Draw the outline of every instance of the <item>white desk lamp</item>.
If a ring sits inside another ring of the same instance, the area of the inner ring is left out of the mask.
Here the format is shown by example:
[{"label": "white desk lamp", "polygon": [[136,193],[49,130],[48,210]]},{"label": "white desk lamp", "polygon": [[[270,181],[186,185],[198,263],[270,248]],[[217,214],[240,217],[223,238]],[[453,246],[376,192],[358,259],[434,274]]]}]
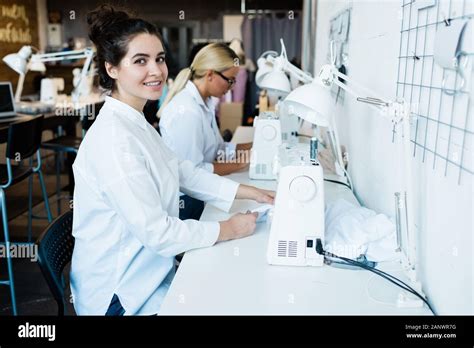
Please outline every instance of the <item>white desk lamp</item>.
[{"label": "white desk lamp", "polygon": [[[411,179],[410,146],[410,111],[408,105],[403,101],[390,101],[377,97],[375,93],[353,81],[346,75],[339,72],[334,64],[322,66],[318,77],[309,84],[299,87],[289,94],[284,101],[291,108],[299,115],[304,118],[313,119],[317,122],[326,119],[335,124],[333,113],[334,102],[330,98],[330,88],[333,83],[357,99],[357,101],[367,103],[379,109],[384,117],[391,121],[394,127],[401,129],[402,143],[402,159],[400,165],[402,176],[402,184],[401,193],[396,193],[397,213],[397,251],[401,253],[401,261],[410,279],[421,292],[421,287],[417,279],[416,270],[416,238],[414,225],[413,202]],[[342,165],[342,158],[336,129],[335,131],[338,160]],[[404,207],[404,214],[400,213]],[[402,237],[402,228],[404,232]]]},{"label": "white desk lamp", "polygon": [[268,54],[268,51],[263,54],[262,55],[257,62],[258,68],[256,82],[259,87],[267,90],[270,94],[274,94],[280,96],[287,96],[295,86],[290,80],[287,74],[289,74],[292,80],[300,81],[303,83],[309,83],[312,79],[311,75],[308,74],[299,69],[289,62],[287,57],[286,50],[283,40],[280,39],[282,50],[280,55],[276,57],[275,52],[271,51],[274,54]]},{"label": "white desk lamp", "polygon": [[3,61],[20,75],[15,96],[15,101],[19,103],[23,87],[25,74],[26,74],[28,70],[37,71],[45,71],[45,67],[43,63],[46,62],[81,59],[85,58],[86,60],[83,66],[79,83],[75,86],[71,95],[74,103],[78,103],[81,96],[81,85],[86,79],[92,60],[94,54],[92,48],[87,48],[80,50],[68,51],[52,53],[46,53],[32,54],[32,46],[23,46],[18,53],[10,54],[4,57]]},{"label": "white desk lamp", "polygon": [[274,51],[266,51],[258,58],[257,62],[256,83],[259,87],[264,76],[266,76],[273,68],[273,64],[267,58],[270,56],[277,57],[278,53]]},{"label": "white desk lamp", "polygon": [[[333,119],[331,110],[333,102],[330,96],[325,93],[319,93],[319,99],[311,98],[314,93],[313,88],[321,89],[325,90],[325,86],[320,83],[309,86],[314,80],[312,76],[293,65],[288,61],[284,41],[280,39],[282,50],[279,56],[265,52],[258,60],[258,68],[257,75],[261,75],[255,80],[258,86],[265,89],[270,93],[286,97],[286,104],[289,115],[296,115],[314,125],[325,127],[329,128],[331,140],[333,147],[338,148],[339,144],[338,134],[336,124]],[[351,179],[345,170],[341,152],[333,148],[336,160],[335,165],[336,173],[340,176],[346,175],[350,183]],[[324,112],[314,112],[312,106],[306,107],[299,102],[300,100],[312,104],[318,103],[314,107]],[[305,85],[297,87],[300,82]],[[291,97],[288,95],[291,91]]]},{"label": "white desk lamp", "polygon": [[20,102],[20,100],[23,88],[25,76],[28,70],[35,71],[40,71],[44,72],[46,68],[44,64],[39,62],[32,64],[30,60],[32,54],[33,46],[23,46],[18,52],[6,55],[3,60],[9,67],[19,74],[19,78],[16,89],[15,94],[15,102]]}]

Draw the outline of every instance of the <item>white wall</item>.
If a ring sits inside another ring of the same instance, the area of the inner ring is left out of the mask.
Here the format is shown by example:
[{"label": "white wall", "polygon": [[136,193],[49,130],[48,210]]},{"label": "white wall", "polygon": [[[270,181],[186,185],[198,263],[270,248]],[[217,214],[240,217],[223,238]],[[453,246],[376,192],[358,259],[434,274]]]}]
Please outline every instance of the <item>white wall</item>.
[{"label": "white wall", "polygon": [[223,40],[226,41],[230,41],[235,38],[242,40],[241,29],[241,27],[244,17],[243,15],[224,15],[223,18]]},{"label": "white wall", "polygon": [[[423,164],[420,156],[412,157],[413,171],[412,181],[414,189],[415,222],[419,237],[417,254],[423,289],[439,314],[474,314],[474,294],[473,277],[474,252],[473,231],[474,222],[473,197],[473,177],[464,173],[459,186],[458,181],[458,171],[452,170],[444,176],[444,163],[433,169],[433,158],[427,158]],[[350,77],[388,99],[395,99],[396,93],[401,22],[400,10],[402,1],[393,0],[381,1],[356,0],[351,1],[318,0],[315,73],[327,62],[329,20],[343,9],[352,8],[347,69]],[[349,154],[349,169],[355,188],[356,194],[362,204],[374,210],[394,217],[394,194],[400,176],[394,161],[395,146],[392,142],[391,125],[371,108],[346,95],[343,102],[338,108],[336,117],[342,144],[347,147]]]}]

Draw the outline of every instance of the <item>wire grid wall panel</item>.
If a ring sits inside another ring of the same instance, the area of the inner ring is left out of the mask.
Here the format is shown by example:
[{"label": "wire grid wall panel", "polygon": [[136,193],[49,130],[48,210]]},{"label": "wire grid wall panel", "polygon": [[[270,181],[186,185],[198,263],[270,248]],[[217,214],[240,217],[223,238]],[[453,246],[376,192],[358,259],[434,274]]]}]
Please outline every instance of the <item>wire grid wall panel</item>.
[{"label": "wire grid wall panel", "polygon": [[[331,55],[331,46],[334,45],[334,64],[339,70],[344,64],[344,68],[347,63],[349,55],[348,50],[349,52],[348,46],[350,30],[351,16],[352,8],[349,7],[342,10],[330,19],[330,27],[327,56],[327,61],[332,63],[333,58]],[[342,104],[344,100],[344,93],[337,85],[332,85],[331,92],[332,96],[336,97],[336,102],[340,101]]]},{"label": "wire grid wall panel", "polygon": [[[459,185],[466,179],[471,180],[474,173],[473,158],[473,141],[474,127],[472,117],[473,102],[472,83],[474,54],[472,44],[473,0],[402,0],[401,9],[401,32],[397,87],[397,97],[402,98],[410,104],[412,120],[411,127],[411,140],[414,145],[412,154],[436,169],[441,166],[445,176],[457,175]],[[444,69],[434,61],[434,45],[437,32],[443,26],[452,25],[456,21],[468,21],[464,36],[462,49],[466,52],[467,65],[465,69],[465,85],[460,90],[460,77],[454,70]],[[446,79],[443,91],[443,79]],[[456,95],[448,95],[456,91]]]}]

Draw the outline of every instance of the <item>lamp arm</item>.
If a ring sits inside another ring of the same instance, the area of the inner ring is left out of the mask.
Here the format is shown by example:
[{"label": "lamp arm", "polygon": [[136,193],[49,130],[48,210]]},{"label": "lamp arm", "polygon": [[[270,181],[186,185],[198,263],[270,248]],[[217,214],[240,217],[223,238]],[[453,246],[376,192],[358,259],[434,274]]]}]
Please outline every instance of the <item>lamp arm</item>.
[{"label": "lamp arm", "polygon": [[77,54],[79,55],[75,55],[58,57],[42,58],[44,57],[38,58],[33,58],[34,62],[50,62],[54,61],[71,60],[78,59],[87,58],[87,56],[83,54]]},{"label": "lamp arm", "polygon": [[[410,112],[409,107],[404,101],[389,101],[376,97],[375,93],[356,82],[349,79],[347,75],[340,73],[334,66],[328,65],[324,65],[321,70],[319,76],[323,84],[329,86],[333,83],[355,97],[357,101],[367,103],[382,110],[382,115],[390,120],[395,127],[400,124],[401,138],[401,158],[399,163],[401,171],[402,187],[405,209],[405,219],[403,226],[406,232],[407,244],[403,256],[405,259],[404,266],[408,271],[408,275],[413,282],[417,282],[416,263],[417,263],[416,252],[416,227],[414,223],[413,204],[413,189],[411,181],[411,152],[410,148],[411,144],[410,135]],[[363,97],[351,86],[355,86],[356,89],[367,95],[367,97]],[[343,83],[341,80],[348,82],[348,84]],[[398,240],[399,246],[402,240]]]},{"label": "lamp arm", "polygon": [[309,74],[303,71],[295,66],[289,62],[286,51],[286,46],[285,48],[284,42],[282,38],[280,38],[281,47],[282,47],[280,56],[276,57],[268,56],[267,60],[273,64],[276,64],[276,62],[280,62],[282,69],[286,72],[296,77],[300,81],[305,84],[313,82],[313,77]]},{"label": "lamp arm", "polygon": [[81,76],[78,82],[76,87],[74,89],[72,94],[76,100],[78,103],[81,96],[81,84],[87,77],[87,75],[89,71],[90,66],[92,62],[93,57],[93,53],[92,49],[88,48],[84,52],[86,59],[81,72]]},{"label": "lamp arm", "polygon": [[283,38],[280,38],[281,48],[282,46],[281,55],[281,56],[285,58],[286,61],[287,59],[287,57],[286,48],[284,44]]},{"label": "lamp arm", "polygon": [[51,53],[36,54],[32,58],[39,61],[44,62],[61,60],[66,59],[77,59],[86,58],[88,53],[87,52],[91,48],[87,48],[82,50],[67,51]]},{"label": "lamp arm", "polygon": [[303,71],[292,64],[287,60],[284,61],[283,69],[290,74],[294,76],[300,81],[305,84],[310,83],[313,81],[313,77],[309,74]]},{"label": "lamp arm", "polygon": [[25,74],[21,73],[20,72],[15,95],[15,102],[18,103],[21,101],[21,96],[23,89],[25,77]]},{"label": "lamp arm", "polygon": [[[349,78],[348,76],[338,71],[336,67],[332,65],[327,64],[322,67],[319,74],[319,77],[323,83],[328,86],[333,83],[350,93],[359,100],[359,101],[382,106],[388,106],[389,102],[377,97],[376,93]],[[345,81],[349,83],[355,87],[358,91],[355,90],[342,82],[341,80]],[[364,94],[369,97],[361,97],[362,94]]]}]

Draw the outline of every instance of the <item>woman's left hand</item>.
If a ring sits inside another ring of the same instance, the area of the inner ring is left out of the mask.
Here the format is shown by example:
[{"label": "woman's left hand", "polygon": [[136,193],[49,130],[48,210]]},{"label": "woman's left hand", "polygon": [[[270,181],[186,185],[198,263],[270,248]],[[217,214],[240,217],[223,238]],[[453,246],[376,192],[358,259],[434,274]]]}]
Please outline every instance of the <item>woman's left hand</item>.
[{"label": "woman's left hand", "polygon": [[251,143],[241,143],[237,144],[236,149],[237,150],[248,150],[252,149],[253,143],[254,142],[249,142]]},{"label": "woman's left hand", "polygon": [[251,199],[256,201],[260,203],[274,204],[274,199],[276,194],[275,191],[266,190],[251,186],[241,184],[237,192],[236,198],[243,199]]},{"label": "woman's left hand", "polygon": [[261,189],[254,187],[255,191],[256,191],[255,194],[256,195],[254,200],[260,203],[274,204],[274,199],[276,194],[275,191],[273,191]]}]

